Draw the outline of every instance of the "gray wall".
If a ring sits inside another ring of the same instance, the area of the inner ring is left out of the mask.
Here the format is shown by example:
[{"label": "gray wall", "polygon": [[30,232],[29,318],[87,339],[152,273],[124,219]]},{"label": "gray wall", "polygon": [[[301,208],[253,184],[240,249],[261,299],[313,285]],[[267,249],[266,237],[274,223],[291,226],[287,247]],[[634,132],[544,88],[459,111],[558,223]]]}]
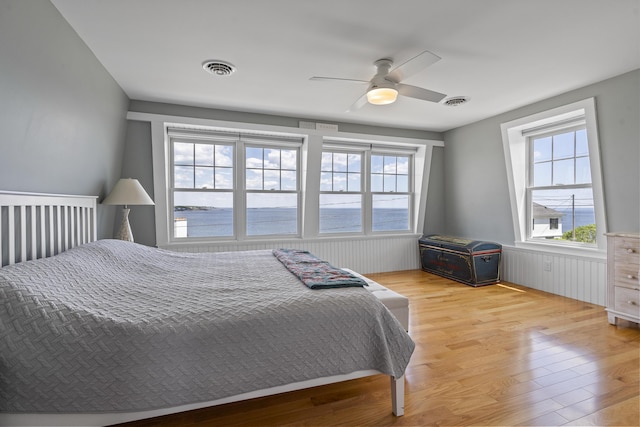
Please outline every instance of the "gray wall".
[{"label": "gray wall", "polygon": [[640,69],[577,90],[450,131],[445,133],[444,163],[444,211],[446,233],[465,237],[491,240],[506,244],[514,243],[507,179],[500,127],[501,123],[595,96],[598,125],[608,231],[640,231]]},{"label": "gray wall", "polygon": [[[80,38],[48,0],[1,0],[0,5],[0,127],[2,134],[0,141],[0,189],[18,191],[95,195],[103,197],[120,176],[125,133],[128,98]],[[98,211],[98,236],[112,237],[115,207],[100,207]]]},{"label": "gray wall", "polygon": [[[151,198],[155,199],[154,195],[151,140],[151,127],[149,122],[129,121],[127,126],[126,139],[122,169],[122,178],[137,178]],[[129,219],[135,242],[154,247],[156,243],[155,234],[155,218],[153,206],[129,206],[130,210]],[[121,210],[116,211],[116,229],[122,220]]]},{"label": "gray wall", "polygon": [[[300,120],[322,122],[311,118],[299,118],[230,111],[161,103],[132,100],[130,104],[130,111],[225,121],[230,121],[298,128]],[[152,175],[153,171],[151,153],[151,135],[149,123],[134,121],[129,121],[126,141],[125,156],[122,177],[137,178],[151,196],[154,192]],[[443,140],[442,133],[415,130],[390,128],[344,123],[338,123],[340,131],[344,132],[436,140]],[[131,206],[130,222],[136,242],[151,246],[155,246],[155,224],[153,207]],[[442,165],[435,165],[436,172],[430,174],[429,192],[433,191],[437,200],[442,200]],[[431,205],[425,222],[432,224],[442,224],[441,203]],[[442,162],[442,148],[434,146],[434,162]]]}]

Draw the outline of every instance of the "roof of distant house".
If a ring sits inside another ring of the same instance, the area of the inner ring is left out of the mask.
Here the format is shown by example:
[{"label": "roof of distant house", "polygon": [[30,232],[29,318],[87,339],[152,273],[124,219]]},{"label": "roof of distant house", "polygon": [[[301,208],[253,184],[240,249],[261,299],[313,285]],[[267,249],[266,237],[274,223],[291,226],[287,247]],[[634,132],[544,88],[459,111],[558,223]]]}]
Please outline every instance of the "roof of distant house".
[{"label": "roof of distant house", "polygon": [[547,207],[534,202],[533,205],[533,218],[562,218],[564,215],[564,213]]}]

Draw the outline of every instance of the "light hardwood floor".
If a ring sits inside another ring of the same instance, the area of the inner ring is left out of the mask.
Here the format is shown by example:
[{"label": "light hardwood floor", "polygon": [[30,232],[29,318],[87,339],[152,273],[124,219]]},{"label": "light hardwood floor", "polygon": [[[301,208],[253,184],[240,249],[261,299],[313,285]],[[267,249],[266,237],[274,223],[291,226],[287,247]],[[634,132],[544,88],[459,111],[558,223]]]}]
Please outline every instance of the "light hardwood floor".
[{"label": "light hardwood floor", "polygon": [[406,373],[406,403],[404,417],[395,417],[391,414],[388,376],[378,376],[143,421],[127,424],[131,426],[319,426],[475,426],[558,425],[640,426],[640,330],[635,323],[623,322],[617,326],[609,325],[603,307],[558,296],[507,283],[475,288],[420,271],[369,274],[372,279],[410,298],[410,334],[417,345]]}]

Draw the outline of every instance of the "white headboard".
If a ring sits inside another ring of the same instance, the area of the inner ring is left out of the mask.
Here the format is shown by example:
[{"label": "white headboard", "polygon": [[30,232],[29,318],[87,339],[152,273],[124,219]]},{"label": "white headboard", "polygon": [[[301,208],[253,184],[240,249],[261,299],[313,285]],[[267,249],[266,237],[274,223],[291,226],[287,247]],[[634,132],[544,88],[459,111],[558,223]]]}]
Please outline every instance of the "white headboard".
[{"label": "white headboard", "polygon": [[97,239],[96,208],[97,197],[91,196],[84,196],[0,191],[0,258],[2,266],[28,260],[48,257],[74,247]]}]

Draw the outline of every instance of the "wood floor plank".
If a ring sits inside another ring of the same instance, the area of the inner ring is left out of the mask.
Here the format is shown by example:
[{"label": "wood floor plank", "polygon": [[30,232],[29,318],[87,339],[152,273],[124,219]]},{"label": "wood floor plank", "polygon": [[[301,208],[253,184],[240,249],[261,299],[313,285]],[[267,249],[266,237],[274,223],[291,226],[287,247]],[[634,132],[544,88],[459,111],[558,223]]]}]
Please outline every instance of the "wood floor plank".
[{"label": "wood floor plank", "polygon": [[418,270],[402,272],[381,273],[368,276],[387,287],[408,297],[410,301],[410,334],[417,345],[406,373],[405,416],[391,416],[388,377],[382,376],[361,379],[143,421],[128,423],[129,427],[152,426],[418,426],[441,425],[457,426],[550,425],[588,425],[611,426],[640,425],[640,329],[636,323],[622,321],[618,326],[609,325],[604,307],[558,296],[509,283],[474,288]]},{"label": "wood floor plank", "polygon": [[610,425],[608,420],[614,419],[618,420],[619,425],[637,425],[638,421],[640,418],[640,400],[636,397],[632,397],[623,401],[602,409],[566,424],[566,425],[579,426],[597,426]]}]

